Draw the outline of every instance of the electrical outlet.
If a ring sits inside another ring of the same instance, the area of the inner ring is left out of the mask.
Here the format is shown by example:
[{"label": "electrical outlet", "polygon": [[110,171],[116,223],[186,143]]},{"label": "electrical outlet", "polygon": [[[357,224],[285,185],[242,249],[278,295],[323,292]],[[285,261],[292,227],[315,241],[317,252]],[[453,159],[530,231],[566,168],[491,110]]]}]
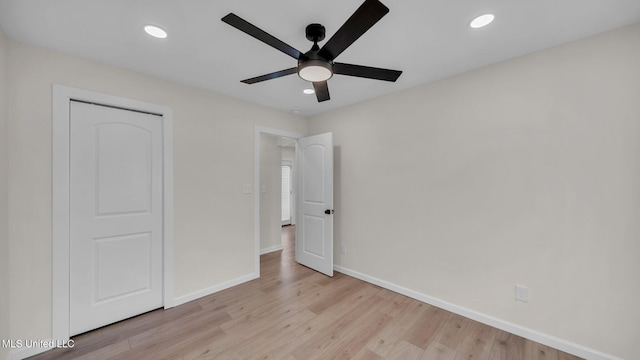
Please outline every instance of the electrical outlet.
[{"label": "electrical outlet", "polygon": [[515,285],[515,298],[517,301],[528,302],[528,297],[529,299],[528,292],[528,288],[524,286],[519,285]]},{"label": "electrical outlet", "polygon": [[341,247],[341,253],[343,254],[347,254],[347,246],[346,244],[342,244]]}]

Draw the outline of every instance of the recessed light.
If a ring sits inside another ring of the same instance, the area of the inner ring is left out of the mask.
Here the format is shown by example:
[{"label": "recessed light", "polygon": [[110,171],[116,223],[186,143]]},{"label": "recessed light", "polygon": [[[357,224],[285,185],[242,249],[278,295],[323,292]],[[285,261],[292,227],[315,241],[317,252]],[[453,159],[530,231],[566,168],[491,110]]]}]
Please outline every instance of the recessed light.
[{"label": "recessed light", "polygon": [[163,39],[167,37],[167,32],[163,29],[157,26],[151,25],[146,25],[144,28],[145,32],[151,36]]},{"label": "recessed light", "polygon": [[495,16],[492,14],[484,14],[475,18],[470,22],[469,26],[472,28],[481,28],[488,25],[494,20]]},{"label": "recessed light", "polygon": [[308,88],[310,89],[305,89],[304,88],[303,93],[308,95],[313,94],[315,93],[314,89],[312,89]]}]

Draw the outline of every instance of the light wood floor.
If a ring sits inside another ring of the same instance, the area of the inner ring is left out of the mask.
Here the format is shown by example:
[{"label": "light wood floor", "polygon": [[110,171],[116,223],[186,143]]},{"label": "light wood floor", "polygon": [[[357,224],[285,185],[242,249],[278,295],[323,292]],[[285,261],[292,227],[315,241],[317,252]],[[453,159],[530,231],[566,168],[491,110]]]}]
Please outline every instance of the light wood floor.
[{"label": "light wood floor", "polygon": [[285,250],[263,255],[261,259],[261,278],[168,310],[158,310],[75,337],[75,348],[54,350],[30,358],[34,360],[57,359],[184,359],[257,359],[296,360],[330,359],[467,360],[497,359],[514,360],[574,360],[578,358],[361,281],[339,273],[332,279],[295,263],[293,248],[294,227],[286,227],[282,229]]}]

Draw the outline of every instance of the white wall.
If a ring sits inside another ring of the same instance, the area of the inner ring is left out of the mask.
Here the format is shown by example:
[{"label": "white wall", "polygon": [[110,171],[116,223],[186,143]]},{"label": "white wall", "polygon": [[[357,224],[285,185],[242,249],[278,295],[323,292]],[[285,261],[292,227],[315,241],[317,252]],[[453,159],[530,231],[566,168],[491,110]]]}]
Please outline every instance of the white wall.
[{"label": "white wall", "polygon": [[149,77],[101,64],[72,57],[29,45],[10,43],[8,62],[9,162],[9,217],[11,221],[8,225],[10,266],[11,336],[16,339],[48,339],[51,335],[51,169],[51,86],[56,83],[167,106],[173,108],[174,146],[174,198],[175,296],[179,298],[204,292],[226,283],[255,273],[254,263],[253,194],[243,195],[243,184],[253,184],[253,138],[255,125],[305,134],[307,129],[306,119],[204,91]]},{"label": "white wall", "polygon": [[[348,255],[336,254],[336,263],[341,266],[552,337],[627,359],[637,358],[640,329],[640,157],[640,24],[533,54],[311,118],[309,125],[310,134],[332,131],[337,152],[336,179],[335,249],[348,243]],[[529,286],[530,302],[524,303],[514,301],[514,284]]]},{"label": "white wall", "polygon": [[[6,53],[9,46],[9,42],[5,37],[1,28],[0,31],[0,341],[10,339],[9,322],[9,300],[10,296],[9,273],[8,221],[8,141],[6,89],[7,82],[6,73]],[[9,350],[8,348],[3,348],[0,344],[0,359],[4,359]]]},{"label": "white wall", "polygon": [[261,134],[260,179],[261,184],[260,195],[260,248],[262,253],[282,248],[281,235],[282,231],[281,226],[281,168],[282,158],[281,147],[278,146],[278,137],[264,134]]}]

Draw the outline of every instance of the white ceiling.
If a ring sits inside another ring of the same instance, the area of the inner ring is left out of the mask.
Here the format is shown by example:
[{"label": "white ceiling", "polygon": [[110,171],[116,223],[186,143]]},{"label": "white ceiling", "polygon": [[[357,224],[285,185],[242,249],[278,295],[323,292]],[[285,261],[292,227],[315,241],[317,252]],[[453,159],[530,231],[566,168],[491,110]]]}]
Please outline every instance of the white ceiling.
[{"label": "white ceiling", "polygon": [[[242,0],[0,0],[0,26],[11,39],[52,49],[223,94],[255,103],[308,116],[398,91],[560,44],[640,21],[640,0],[380,0],[391,10],[386,16],[336,59],[340,62],[402,70],[403,74],[396,83],[337,75],[328,81],[331,100],[318,104],[314,95],[303,95],[302,90],[312,85],[293,75],[252,85],[242,84],[240,80],[296,66],[296,60],[219,21],[227,13],[232,12],[304,53],[313,45],[304,36],[305,25],[316,22],[326,26],[328,40],[364,0]],[[467,24],[473,17],[488,12],[496,14],[495,22],[483,29],[470,29]],[[141,30],[145,24],[156,24],[168,30],[169,38],[162,40],[151,38]]]}]

